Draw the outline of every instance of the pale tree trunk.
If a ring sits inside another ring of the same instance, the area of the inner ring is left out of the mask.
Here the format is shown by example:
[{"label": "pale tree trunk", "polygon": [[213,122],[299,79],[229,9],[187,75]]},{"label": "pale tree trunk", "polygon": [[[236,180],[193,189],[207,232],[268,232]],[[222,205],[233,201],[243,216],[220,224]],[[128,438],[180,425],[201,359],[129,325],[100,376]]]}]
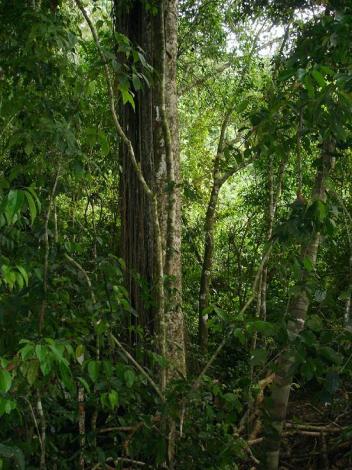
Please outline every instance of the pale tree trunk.
[{"label": "pale tree trunk", "polygon": [[[167,356],[173,365],[168,372],[168,379],[175,377],[175,372],[184,377],[186,376],[184,322],[182,308],[181,229],[181,201],[180,168],[179,133],[178,110],[176,80],[177,36],[177,12],[178,0],[166,0],[164,4],[164,39],[165,43],[164,58],[165,79],[163,90],[166,113],[164,119],[168,124],[171,149],[167,152],[167,186],[166,191],[168,195],[166,244],[165,273],[168,280],[167,286],[166,305]],[[167,140],[167,131],[164,124],[164,140]]]},{"label": "pale tree trunk", "polygon": [[[293,370],[295,362],[295,353],[293,342],[304,328],[307,312],[310,304],[306,286],[309,279],[309,273],[303,269],[296,285],[297,292],[292,298],[289,304],[287,331],[290,343],[286,349],[280,354],[277,365],[277,370],[274,378],[269,402],[267,412],[267,423],[265,439],[266,449],[266,468],[269,470],[277,470],[279,467],[279,454],[280,442],[286,415],[289,398],[290,390],[293,378]],[[331,155],[333,151],[333,145],[330,143],[325,143],[319,163],[315,180],[314,188],[312,194],[312,201],[318,201],[325,202],[326,196],[326,182],[331,166]],[[320,234],[317,230],[313,230],[312,234],[306,242],[301,246],[301,254],[302,264],[304,259],[308,259],[313,268],[315,268],[320,240]]]}]

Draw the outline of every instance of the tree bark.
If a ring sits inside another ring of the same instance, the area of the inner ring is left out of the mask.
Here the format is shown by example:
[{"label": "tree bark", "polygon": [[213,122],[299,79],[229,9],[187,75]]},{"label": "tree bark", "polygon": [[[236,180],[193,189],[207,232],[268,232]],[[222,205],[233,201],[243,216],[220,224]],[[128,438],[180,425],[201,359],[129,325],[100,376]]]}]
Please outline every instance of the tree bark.
[{"label": "tree bark", "polygon": [[[138,316],[131,318],[131,326],[142,326],[147,343],[156,338],[159,351],[168,361],[168,369],[161,371],[161,388],[164,389],[168,381],[178,372],[182,375],[186,374],[183,318],[181,306],[181,249],[180,186],[178,128],[176,82],[177,26],[177,0],[164,0],[158,4],[158,12],[155,16],[145,8],[144,1],[134,0],[128,5],[120,0],[115,0],[116,29],[126,35],[133,44],[142,48],[149,64],[154,67],[156,80],[151,88],[146,87],[135,95],[135,112],[130,106],[121,108],[122,126],[133,147],[143,175],[156,199],[147,198],[129,158],[126,145],[122,145],[120,150],[121,166],[120,204],[121,210],[121,255],[126,261],[126,281],[132,305]],[[132,334],[129,341],[134,345],[138,340],[137,335]],[[158,234],[154,222],[157,217],[160,230]],[[163,302],[163,307],[158,309],[155,304]]]},{"label": "tree bark", "polygon": [[[270,399],[267,409],[267,421],[265,441],[266,447],[266,468],[269,470],[277,470],[279,467],[279,458],[280,442],[286,415],[289,398],[290,390],[293,378],[293,368],[295,364],[295,351],[293,342],[301,332],[303,330],[310,301],[307,291],[307,283],[309,279],[309,274],[306,270],[302,269],[300,278],[296,284],[297,292],[290,301],[288,311],[288,317],[287,330],[289,341],[287,348],[280,355],[277,365],[277,370],[273,382]],[[318,201],[325,202],[326,196],[326,180],[331,168],[331,155],[333,151],[333,147],[331,143],[325,143],[317,170],[314,187],[312,194],[312,201]],[[301,246],[301,253],[302,265],[305,258],[309,260],[313,268],[315,267],[320,241],[320,234],[318,230],[313,229],[312,233],[306,242]]]}]

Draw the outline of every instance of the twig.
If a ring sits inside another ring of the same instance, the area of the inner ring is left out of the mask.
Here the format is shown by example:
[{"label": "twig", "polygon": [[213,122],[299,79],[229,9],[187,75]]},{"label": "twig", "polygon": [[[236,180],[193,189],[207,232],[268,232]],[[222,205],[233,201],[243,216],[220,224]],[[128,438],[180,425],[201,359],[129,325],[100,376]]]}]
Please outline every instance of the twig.
[{"label": "twig", "polygon": [[41,447],[40,466],[40,470],[45,470],[46,468],[46,422],[42,404],[40,393],[41,392],[37,391],[37,408],[40,420],[41,432]]},{"label": "twig", "polygon": [[164,400],[165,402],[165,398],[163,394],[159,388],[154,381],[146,371],[133,357],[124,347],[118,339],[111,333],[110,332],[110,336],[113,341],[120,348],[123,353],[132,363],[141,373],[147,380],[154,389],[163,402]]},{"label": "twig", "polygon": [[[193,381],[192,389],[196,389],[198,388],[203,377],[211,366],[229,339],[232,335],[235,329],[235,325],[230,328],[228,333],[226,334],[221,342],[215,351],[194,382]],[[263,257],[259,266],[254,280],[252,289],[253,291],[251,296],[246,303],[239,313],[240,317],[247,310],[252,303],[256,296],[258,284],[262,270],[264,267],[267,259],[270,255],[273,247],[273,242],[272,242]]]},{"label": "twig", "polygon": [[49,203],[47,212],[45,217],[44,234],[45,253],[44,258],[44,262],[43,285],[44,295],[40,311],[39,322],[39,331],[41,332],[44,325],[45,314],[46,310],[47,303],[48,281],[48,272],[49,254],[50,248],[49,243],[48,226],[52,208],[53,203],[59,178],[60,171],[60,167],[59,165],[53,187],[51,193],[49,197]]},{"label": "twig", "polygon": [[107,461],[120,462],[128,463],[139,466],[147,466],[147,464],[145,462],[134,460],[133,459],[120,457],[114,460],[113,458],[108,458]]},{"label": "twig", "polygon": [[115,427],[111,427],[99,429],[98,432],[99,434],[113,432],[130,432],[134,430],[135,428],[135,426],[119,426]]},{"label": "twig", "polygon": [[28,405],[30,409],[31,413],[35,426],[40,444],[40,445],[42,449],[42,443],[41,436],[37,420],[31,403],[30,402],[25,396],[20,396]]},{"label": "twig", "polygon": [[75,260],[69,255],[66,252],[64,255],[66,259],[76,267],[83,275],[85,279],[90,291],[91,297],[93,304],[96,304],[96,300],[94,292],[91,281],[87,273],[83,267]]}]

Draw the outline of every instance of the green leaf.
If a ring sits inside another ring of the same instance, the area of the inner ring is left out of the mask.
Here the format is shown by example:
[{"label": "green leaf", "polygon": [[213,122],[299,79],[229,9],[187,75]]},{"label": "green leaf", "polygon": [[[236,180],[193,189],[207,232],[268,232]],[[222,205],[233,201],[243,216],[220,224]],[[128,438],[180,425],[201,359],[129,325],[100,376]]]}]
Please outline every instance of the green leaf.
[{"label": "green leaf", "polygon": [[313,263],[311,259],[307,257],[305,257],[303,261],[303,265],[307,272],[312,272],[314,268]]},{"label": "green leaf", "polygon": [[320,86],[323,88],[327,85],[326,81],[323,76],[318,70],[314,69],[311,73],[313,77],[318,84]]},{"label": "green leaf", "polygon": [[321,318],[317,315],[313,315],[307,319],[306,324],[307,327],[316,332],[322,331],[323,325]]},{"label": "green leaf", "polygon": [[56,359],[59,363],[64,363],[65,365],[69,365],[68,364],[67,360],[63,357],[64,347],[63,345],[51,344],[49,344],[49,347],[53,353]]},{"label": "green leaf", "polygon": [[249,332],[253,332],[252,333],[256,331],[261,333],[265,336],[272,336],[275,332],[274,326],[269,322],[262,320],[256,320],[248,324],[248,328]]},{"label": "green leaf", "polygon": [[119,88],[122,98],[123,103],[124,105],[128,103],[130,103],[133,109],[135,110],[135,103],[133,97],[131,93],[127,87],[123,85],[120,85]]},{"label": "green leaf", "polygon": [[90,361],[88,364],[88,374],[91,379],[93,383],[96,383],[99,373],[99,363],[96,361]]},{"label": "green leaf", "polygon": [[99,143],[101,147],[101,150],[104,156],[105,156],[109,153],[110,149],[110,147],[109,142],[104,132],[100,131],[99,130],[98,137]]},{"label": "green leaf", "polygon": [[29,279],[28,275],[26,271],[22,266],[18,265],[16,265],[16,267],[21,274],[27,287],[28,287]]},{"label": "green leaf", "polygon": [[124,376],[125,381],[128,388],[131,388],[133,385],[135,381],[136,376],[135,376],[134,372],[130,369],[129,369],[125,371]]},{"label": "green leaf", "polygon": [[243,329],[244,328],[236,328],[234,331],[234,337],[236,337],[239,341],[241,345],[244,345],[245,343],[245,335]]},{"label": "green leaf", "polygon": [[37,344],[35,347],[35,351],[36,355],[40,362],[44,362],[46,360],[48,353],[48,351],[46,347],[40,344]]},{"label": "green leaf", "polygon": [[80,344],[82,345],[78,345],[75,352],[75,356],[77,361],[80,365],[82,365],[84,361],[84,357],[85,349],[84,345]]},{"label": "green leaf", "polygon": [[72,379],[72,375],[70,370],[66,364],[60,361],[59,366],[60,376],[63,383],[67,390],[71,392],[73,394],[75,391],[75,387],[74,383]]},{"label": "green leaf", "polygon": [[78,381],[83,385],[85,389],[88,394],[90,393],[90,388],[87,382],[84,378],[80,377],[77,377]]},{"label": "green leaf", "polygon": [[342,360],[342,358],[340,354],[339,354],[331,348],[327,346],[322,346],[319,351],[320,353],[325,359],[334,364],[340,364]]},{"label": "green leaf", "polygon": [[4,369],[0,369],[0,392],[4,392],[4,393],[8,392],[11,387],[12,382],[12,378],[10,373],[6,370]]},{"label": "green leaf", "polygon": [[46,376],[51,372],[52,368],[52,361],[50,355],[47,355],[45,359],[44,360],[40,362],[40,368],[43,375]]},{"label": "green leaf", "polygon": [[317,217],[320,222],[323,222],[325,219],[328,213],[327,207],[325,203],[319,200],[317,200],[315,204],[315,212]]},{"label": "green leaf", "polygon": [[26,360],[29,357],[34,353],[34,346],[32,343],[28,343],[22,348],[21,348],[19,352],[20,352],[22,359],[22,360]]},{"label": "green leaf", "polygon": [[32,361],[29,366],[26,374],[29,385],[33,385],[35,382],[38,376],[39,370],[39,362],[35,360],[36,361]]},{"label": "green leaf", "polygon": [[108,396],[110,404],[112,409],[115,409],[117,407],[118,403],[118,394],[116,390],[111,390]]},{"label": "green leaf", "polygon": [[33,150],[33,143],[31,142],[27,142],[24,148],[26,155],[30,156],[32,154]]},{"label": "green leaf", "polygon": [[38,213],[41,209],[41,204],[37,194],[35,190],[32,186],[28,186],[30,187],[26,187],[25,190],[31,194],[35,202],[38,209]]},{"label": "green leaf", "polygon": [[23,203],[24,197],[23,192],[22,192],[18,190],[10,190],[7,198],[5,210],[5,214],[9,223],[13,223],[14,217],[18,212],[21,208]]},{"label": "green leaf", "polygon": [[32,195],[29,191],[25,190],[24,193],[26,197],[29,210],[31,219],[31,223],[33,226],[33,223],[37,215],[37,210],[36,205],[34,199]]},{"label": "green leaf", "polygon": [[310,98],[314,98],[315,95],[313,83],[309,76],[310,75],[305,75],[303,79],[303,82]]}]

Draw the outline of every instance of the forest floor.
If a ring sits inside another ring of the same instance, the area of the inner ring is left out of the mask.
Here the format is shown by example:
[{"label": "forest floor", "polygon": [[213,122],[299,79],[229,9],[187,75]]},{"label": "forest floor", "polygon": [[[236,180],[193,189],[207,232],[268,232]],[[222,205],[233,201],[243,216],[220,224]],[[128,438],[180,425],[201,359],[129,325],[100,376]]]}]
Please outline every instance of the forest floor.
[{"label": "forest floor", "polygon": [[352,469],[352,430],[350,425],[352,416],[352,412],[350,404],[352,396],[345,391],[345,396],[340,396],[335,403],[317,406],[307,401],[300,401],[292,402],[289,408],[286,429],[286,434],[283,444],[282,452],[283,470],[297,469],[297,467],[308,470],[318,470]]},{"label": "forest floor", "polygon": [[[352,391],[345,390],[335,400],[332,404],[315,404],[306,396],[296,397],[289,406],[287,418],[281,450],[281,465],[280,470],[302,469],[307,470],[352,470]],[[246,469],[255,470],[260,467],[252,463]],[[255,454],[255,446],[251,448]]]}]

